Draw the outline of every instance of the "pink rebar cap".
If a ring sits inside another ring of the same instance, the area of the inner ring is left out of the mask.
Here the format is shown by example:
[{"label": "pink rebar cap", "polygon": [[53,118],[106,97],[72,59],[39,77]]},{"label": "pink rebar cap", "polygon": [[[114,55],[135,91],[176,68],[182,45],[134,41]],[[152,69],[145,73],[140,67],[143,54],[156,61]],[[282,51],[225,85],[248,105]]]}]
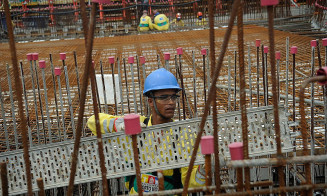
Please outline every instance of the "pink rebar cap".
[{"label": "pink rebar cap", "polygon": [[38,53],[32,53],[33,60],[38,60]]},{"label": "pink rebar cap", "polygon": [[33,59],[32,53],[28,53],[27,56],[28,61],[32,61]]},{"label": "pink rebar cap", "polygon": [[133,64],[134,62],[134,58],[135,57],[131,56],[129,57],[128,58],[128,63]]},{"label": "pink rebar cap", "polygon": [[269,51],[269,47],[268,46],[264,46],[264,53],[268,53]]},{"label": "pink rebar cap", "polygon": [[323,46],[327,46],[327,38],[323,38],[322,40],[322,44]]},{"label": "pink rebar cap", "polygon": [[54,72],[56,76],[60,76],[61,74],[61,68],[60,67],[56,67],[54,70]]},{"label": "pink rebar cap", "polygon": [[177,50],[177,55],[182,55],[183,54],[183,50],[182,47],[179,47],[175,50]]},{"label": "pink rebar cap", "polygon": [[109,63],[112,64],[114,64],[115,60],[115,59],[116,58],[112,57],[107,58],[109,59]]},{"label": "pink rebar cap", "polygon": [[298,50],[297,46],[292,46],[291,49],[291,54],[295,54],[299,51]]},{"label": "pink rebar cap", "polygon": [[144,56],[140,56],[139,58],[140,62],[141,65],[145,64],[145,57]]},{"label": "pink rebar cap", "polygon": [[201,54],[203,55],[207,55],[207,49],[203,48],[202,50],[201,48]]},{"label": "pink rebar cap", "polygon": [[164,55],[164,60],[169,60],[170,58],[170,53],[169,52],[165,52]]},{"label": "pink rebar cap", "polygon": [[261,41],[260,39],[256,39],[255,44],[256,47],[260,47]]},{"label": "pink rebar cap", "polygon": [[229,148],[231,157],[231,160],[243,160],[243,143],[241,142],[236,142],[229,144]]},{"label": "pink rebar cap", "polygon": [[95,68],[95,63],[92,59],[92,67]]},{"label": "pink rebar cap", "polygon": [[311,40],[311,47],[316,47],[317,45],[317,41],[315,40]]},{"label": "pink rebar cap", "polygon": [[261,6],[271,6],[276,5],[280,2],[277,0],[261,0]]},{"label": "pink rebar cap", "polygon": [[40,60],[39,63],[39,67],[41,68],[45,68],[46,67],[45,60]]},{"label": "pink rebar cap", "polygon": [[60,58],[61,60],[65,60],[66,58],[66,53],[60,53]]},{"label": "pink rebar cap", "polygon": [[136,114],[128,114],[124,116],[125,133],[127,135],[135,135],[141,133],[140,118],[140,116]]},{"label": "pink rebar cap", "polygon": [[[323,67],[319,69],[317,71],[317,76],[327,76],[327,67]],[[322,85],[326,85],[327,84],[327,80],[326,80],[322,82],[318,82],[318,84]]]},{"label": "pink rebar cap", "polygon": [[281,55],[280,51],[276,51],[275,56],[275,57],[278,61],[279,59],[280,61]]},{"label": "pink rebar cap", "polygon": [[202,136],[201,139],[201,153],[205,155],[213,154],[214,152],[214,137],[212,136]]}]

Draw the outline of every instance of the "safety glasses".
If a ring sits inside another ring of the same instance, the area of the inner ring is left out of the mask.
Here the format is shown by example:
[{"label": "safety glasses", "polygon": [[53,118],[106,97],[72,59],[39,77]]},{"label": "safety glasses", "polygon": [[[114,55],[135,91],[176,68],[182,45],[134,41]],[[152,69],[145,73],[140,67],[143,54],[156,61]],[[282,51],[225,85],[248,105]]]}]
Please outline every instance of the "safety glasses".
[{"label": "safety glasses", "polygon": [[174,94],[172,95],[167,95],[153,96],[151,97],[156,99],[161,103],[169,103],[170,99],[171,100],[174,102],[176,102],[176,101],[180,96],[181,95]]}]

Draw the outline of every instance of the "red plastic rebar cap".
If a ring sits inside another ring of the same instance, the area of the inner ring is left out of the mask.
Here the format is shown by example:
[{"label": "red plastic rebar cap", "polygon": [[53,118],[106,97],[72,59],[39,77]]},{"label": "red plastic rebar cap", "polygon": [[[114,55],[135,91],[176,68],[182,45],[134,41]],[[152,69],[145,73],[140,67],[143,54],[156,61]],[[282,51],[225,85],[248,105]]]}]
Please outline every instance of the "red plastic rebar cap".
[{"label": "red plastic rebar cap", "polygon": [[145,57],[144,56],[140,56],[139,58],[140,62],[141,65],[145,64]]},{"label": "red plastic rebar cap", "polygon": [[128,62],[129,64],[133,64],[134,62],[134,58],[135,57],[132,56],[128,57]]},{"label": "red plastic rebar cap", "polygon": [[277,5],[279,2],[279,0],[261,0],[261,6],[270,6]]},{"label": "red plastic rebar cap", "polygon": [[203,48],[202,50],[201,48],[201,54],[203,55],[207,55],[207,49]]},{"label": "red plastic rebar cap", "polygon": [[323,38],[322,41],[323,46],[327,46],[327,38]]},{"label": "red plastic rebar cap", "polygon": [[264,46],[264,53],[266,53],[266,55],[269,51],[269,47],[268,46]]},{"label": "red plastic rebar cap", "polygon": [[36,53],[32,53],[33,60],[38,60],[38,55],[40,54]]},{"label": "red plastic rebar cap", "polygon": [[299,51],[298,50],[297,46],[292,46],[291,49],[291,54],[295,54]]},{"label": "red plastic rebar cap", "polygon": [[45,60],[40,60],[39,63],[39,67],[41,68],[45,68],[46,67]]},{"label": "red plastic rebar cap", "polygon": [[92,0],[92,2],[97,3],[107,4],[111,3],[111,0]]},{"label": "red plastic rebar cap", "polygon": [[66,53],[60,53],[60,58],[61,60],[65,60],[66,58]]},{"label": "red plastic rebar cap", "polygon": [[27,55],[27,59],[28,61],[32,61],[33,59],[32,53],[28,53]]},{"label": "red plastic rebar cap", "polygon": [[260,47],[261,41],[260,39],[256,39],[255,44],[256,47]]},{"label": "red plastic rebar cap", "polygon": [[140,118],[141,117],[137,114],[128,114],[124,116],[125,133],[127,135],[135,135],[141,133]]},{"label": "red plastic rebar cap", "polygon": [[61,68],[60,67],[56,67],[54,71],[54,72],[56,76],[60,76],[61,74]]},{"label": "red plastic rebar cap", "polygon": [[[319,69],[317,71],[317,76],[327,76],[327,67],[323,67]],[[321,85],[326,85],[327,83],[327,79],[326,81],[320,82],[317,83]]]},{"label": "red plastic rebar cap", "polygon": [[229,148],[231,157],[231,160],[243,160],[243,143],[241,142],[236,142],[229,144]]},{"label": "red plastic rebar cap", "polygon": [[202,136],[201,139],[201,144],[200,142],[201,148],[201,153],[205,155],[213,154],[214,152],[214,137],[212,136]]},{"label": "red plastic rebar cap", "polygon": [[115,60],[115,59],[116,58],[112,57],[107,58],[109,59],[109,63],[112,64],[114,64]]},{"label": "red plastic rebar cap", "polygon": [[280,51],[276,51],[275,56],[275,57],[278,61],[279,59],[280,61],[281,55]]},{"label": "red plastic rebar cap", "polygon": [[317,45],[317,41],[315,40],[311,40],[311,47],[316,47]]},{"label": "red plastic rebar cap", "polygon": [[169,60],[170,58],[170,53],[169,52],[165,52],[164,55],[164,60]]},{"label": "red plastic rebar cap", "polygon": [[182,47],[179,47],[175,50],[177,50],[177,55],[182,55],[183,54],[183,50]]}]

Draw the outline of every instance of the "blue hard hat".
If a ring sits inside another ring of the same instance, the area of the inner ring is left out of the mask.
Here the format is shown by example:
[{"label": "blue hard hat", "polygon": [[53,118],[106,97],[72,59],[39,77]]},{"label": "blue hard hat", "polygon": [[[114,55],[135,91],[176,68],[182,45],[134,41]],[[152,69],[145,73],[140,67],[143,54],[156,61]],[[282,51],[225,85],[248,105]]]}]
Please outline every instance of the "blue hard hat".
[{"label": "blue hard hat", "polygon": [[160,14],[161,13],[157,12],[153,15],[156,16]]},{"label": "blue hard hat", "polygon": [[170,72],[163,68],[159,68],[161,69],[158,69],[149,74],[146,79],[144,85],[144,89],[143,94],[147,96],[147,93],[154,90],[172,89],[176,89],[178,91],[182,90],[181,89],[174,75]]}]

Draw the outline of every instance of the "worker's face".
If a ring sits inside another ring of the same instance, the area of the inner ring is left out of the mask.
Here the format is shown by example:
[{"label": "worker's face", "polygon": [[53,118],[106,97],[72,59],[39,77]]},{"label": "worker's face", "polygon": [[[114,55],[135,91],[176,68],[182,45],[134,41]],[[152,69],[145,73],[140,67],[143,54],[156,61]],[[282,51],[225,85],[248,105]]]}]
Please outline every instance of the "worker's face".
[{"label": "worker's face", "polygon": [[167,89],[163,90],[155,91],[153,94],[154,98],[149,98],[148,100],[149,104],[152,109],[152,111],[156,111],[154,109],[154,101],[155,101],[158,111],[166,118],[173,118],[176,106],[176,103],[178,100],[179,95],[176,92],[176,90],[170,89]]}]

